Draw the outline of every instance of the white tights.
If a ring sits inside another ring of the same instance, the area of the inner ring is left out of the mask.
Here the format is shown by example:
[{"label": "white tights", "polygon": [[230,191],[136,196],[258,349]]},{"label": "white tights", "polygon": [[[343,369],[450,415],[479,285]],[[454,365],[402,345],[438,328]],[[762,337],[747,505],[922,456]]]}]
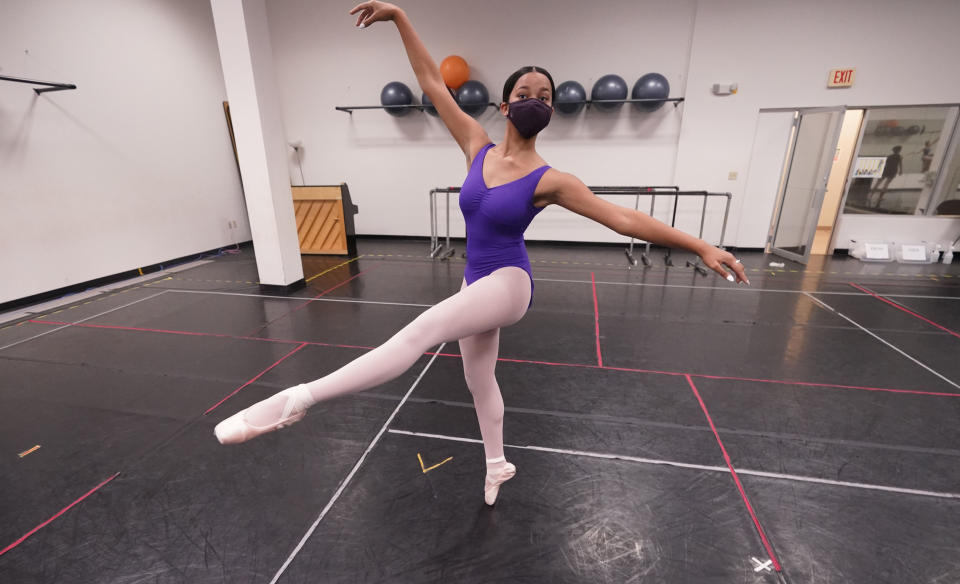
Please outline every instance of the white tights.
[{"label": "white tights", "polygon": [[459,292],[427,310],[383,344],[326,376],[303,385],[309,392],[309,398],[288,409],[287,399],[295,399],[286,390],[251,406],[244,415],[248,423],[255,426],[268,426],[278,421],[282,416],[301,411],[314,403],[377,386],[398,377],[413,365],[427,350],[444,342],[459,340],[467,386],[473,396],[487,460],[504,457],[502,430],[504,407],[502,397],[494,373],[498,355],[499,329],[517,322],[526,313],[531,297],[531,281],[526,271],[517,267],[504,267],[468,286],[464,283]]}]

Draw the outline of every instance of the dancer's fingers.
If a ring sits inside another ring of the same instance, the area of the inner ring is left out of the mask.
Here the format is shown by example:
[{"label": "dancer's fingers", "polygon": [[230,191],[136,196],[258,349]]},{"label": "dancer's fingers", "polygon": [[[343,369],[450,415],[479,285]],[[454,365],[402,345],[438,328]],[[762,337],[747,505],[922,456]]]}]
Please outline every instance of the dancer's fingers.
[{"label": "dancer's fingers", "polygon": [[371,2],[367,1],[369,2],[363,2],[357,5],[349,11],[349,14],[352,15],[365,8],[370,6]]},{"label": "dancer's fingers", "polygon": [[716,260],[709,260],[704,263],[713,270],[722,277],[727,280],[731,282],[735,281],[734,276],[729,273],[725,268],[723,262]]},{"label": "dancer's fingers", "polygon": [[373,2],[365,2],[356,6],[348,13],[352,15],[358,13],[359,13],[355,26],[362,28],[366,26],[365,22],[373,12]]},{"label": "dancer's fingers", "polygon": [[731,269],[736,273],[737,281],[745,283],[750,286],[749,280],[746,275],[745,269],[742,264],[741,260],[737,259],[734,263],[730,265]]},{"label": "dancer's fingers", "polygon": [[[729,252],[717,248],[713,248],[702,255],[705,265],[713,270],[725,279],[731,282],[750,284],[743,267],[742,263]],[[735,273],[732,274],[728,271],[727,267]]]}]

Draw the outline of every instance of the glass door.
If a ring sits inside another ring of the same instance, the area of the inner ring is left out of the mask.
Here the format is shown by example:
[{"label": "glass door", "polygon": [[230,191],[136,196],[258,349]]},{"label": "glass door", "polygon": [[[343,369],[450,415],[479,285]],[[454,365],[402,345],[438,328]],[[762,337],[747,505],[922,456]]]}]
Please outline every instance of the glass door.
[{"label": "glass door", "polygon": [[805,264],[809,258],[818,220],[839,138],[845,107],[830,108],[813,108],[798,111],[790,161],[780,197],[780,203],[772,238],[772,253]]}]

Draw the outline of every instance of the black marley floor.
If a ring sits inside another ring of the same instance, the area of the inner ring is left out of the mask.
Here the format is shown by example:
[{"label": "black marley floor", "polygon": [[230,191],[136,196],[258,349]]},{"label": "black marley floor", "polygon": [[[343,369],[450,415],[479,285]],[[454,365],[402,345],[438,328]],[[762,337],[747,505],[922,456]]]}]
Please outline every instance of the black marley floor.
[{"label": "black marley floor", "polygon": [[960,583],[960,266],[871,264],[839,256],[771,269],[769,255],[742,254],[753,286],[734,286],[686,267],[683,253],[667,268],[659,251],[649,269],[629,268],[621,248],[605,246],[530,244],[536,287],[533,307],[521,323],[503,331],[498,376],[505,398],[507,455],[519,468],[492,509],[482,504],[483,450],[456,343],[435,348],[400,378],[372,390],[319,405],[299,424],[239,446],[220,447],[211,432],[217,421],[283,388],[325,374],[382,342],[430,305],[458,290],[464,259],[429,260],[426,241],[361,239],[358,257],[303,257],[308,287],[287,296],[260,293],[252,249],[217,257],[183,270],[16,318],[0,321],[0,583],[291,583],[336,582],[844,583]]}]

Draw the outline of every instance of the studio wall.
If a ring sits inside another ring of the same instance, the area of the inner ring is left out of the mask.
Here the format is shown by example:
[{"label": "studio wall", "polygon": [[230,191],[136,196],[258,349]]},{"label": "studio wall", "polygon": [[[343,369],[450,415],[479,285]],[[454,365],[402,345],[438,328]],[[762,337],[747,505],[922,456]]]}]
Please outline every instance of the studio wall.
[{"label": "studio wall", "polygon": [[0,81],[0,303],[251,239],[242,193],[222,107],[225,92],[209,3],[190,0],[165,0],[161,2],[1,0],[0,13],[0,75],[75,83],[79,89],[36,95],[29,85]]}]

